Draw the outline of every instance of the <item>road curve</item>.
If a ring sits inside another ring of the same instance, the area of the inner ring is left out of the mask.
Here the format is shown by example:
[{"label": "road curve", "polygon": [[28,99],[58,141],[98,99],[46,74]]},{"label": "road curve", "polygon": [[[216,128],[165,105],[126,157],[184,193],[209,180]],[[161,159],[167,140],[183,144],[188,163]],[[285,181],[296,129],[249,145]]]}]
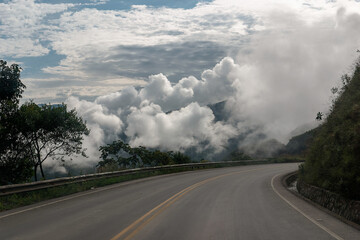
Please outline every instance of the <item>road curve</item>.
[{"label": "road curve", "polygon": [[246,166],[197,171],[149,178],[109,186],[13,210],[0,213],[0,239],[150,239],[252,239],[360,239],[360,232],[353,228],[322,212],[283,189],[277,176],[296,169],[298,164],[271,164],[263,165]]}]

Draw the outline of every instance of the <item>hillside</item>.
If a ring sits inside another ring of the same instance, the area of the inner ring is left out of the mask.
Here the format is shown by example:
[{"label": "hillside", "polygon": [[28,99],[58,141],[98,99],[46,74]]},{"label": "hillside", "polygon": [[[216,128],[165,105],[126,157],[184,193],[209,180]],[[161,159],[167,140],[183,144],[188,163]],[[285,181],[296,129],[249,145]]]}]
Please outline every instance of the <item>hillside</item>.
[{"label": "hillside", "polygon": [[360,60],[355,66],[354,72],[352,77],[343,77],[344,86],[342,88],[339,96],[334,102],[329,115],[315,133],[315,137],[311,145],[304,165],[300,167],[300,177],[308,183],[317,186],[321,187],[340,194],[348,198],[360,200],[360,106]]},{"label": "hillside", "polygon": [[304,157],[312,142],[318,128],[315,128],[299,135],[292,137],[286,145],[282,152],[281,151],[280,155],[286,155],[293,156]]}]

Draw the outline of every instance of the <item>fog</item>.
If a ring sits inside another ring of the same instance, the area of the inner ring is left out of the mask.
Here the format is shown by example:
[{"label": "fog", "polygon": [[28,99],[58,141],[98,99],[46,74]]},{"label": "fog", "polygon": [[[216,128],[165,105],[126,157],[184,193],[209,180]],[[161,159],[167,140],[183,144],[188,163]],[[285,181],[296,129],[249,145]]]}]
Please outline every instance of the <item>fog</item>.
[{"label": "fog", "polygon": [[[134,146],[141,146],[169,151],[184,151],[190,148],[196,149],[198,153],[220,153],[226,150],[230,139],[241,139],[236,142],[237,147],[251,153],[254,147],[269,139],[275,139],[282,143],[286,144],[293,132],[300,133],[316,125],[315,118],[318,111],[326,112],[331,102],[331,88],[338,85],[341,75],[351,71],[352,64],[358,55],[356,51],[360,46],[360,31],[354,31],[360,24],[360,14],[348,13],[345,8],[339,8],[335,15],[320,17],[314,22],[310,23],[296,15],[281,11],[270,12],[266,21],[271,26],[282,26],[276,30],[266,30],[257,32],[250,36],[247,45],[239,49],[236,54],[224,58],[210,69],[204,69],[198,78],[190,75],[175,81],[169,81],[168,77],[161,73],[149,76],[144,87],[127,87],[122,90],[98,97],[93,101],[80,100],[75,97],[69,97],[66,102],[70,109],[75,108],[91,130],[91,134],[85,138],[84,145],[90,157],[85,160],[81,157],[73,161],[77,164],[93,164],[99,161],[98,147],[120,138]],[[222,113],[225,117],[216,122],[214,113],[209,106],[226,100]]]}]

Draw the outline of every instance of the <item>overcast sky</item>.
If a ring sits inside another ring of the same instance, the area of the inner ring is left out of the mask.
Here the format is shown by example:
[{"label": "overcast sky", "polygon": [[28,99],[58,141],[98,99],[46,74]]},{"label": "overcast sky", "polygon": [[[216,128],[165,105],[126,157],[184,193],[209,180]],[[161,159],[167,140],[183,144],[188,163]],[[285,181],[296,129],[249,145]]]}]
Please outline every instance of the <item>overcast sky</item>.
[{"label": "overcast sky", "polygon": [[[356,51],[360,46],[360,2],[356,0],[349,1],[313,0],[218,0],[210,1],[182,0],[93,0],[89,1],[71,0],[0,0],[0,58],[12,63],[19,63],[23,69],[22,80],[28,88],[23,95],[25,101],[31,99],[38,103],[56,103],[65,101],[70,107],[75,107],[92,128],[92,136],[86,140],[88,145],[97,146],[123,135],[133,145],[142,145],[172,150],[192,146],[203,142],[216,149],[221,148],[229,138],[253,128],[260,129],[269,136],[286,143],[291,131],[302,125],[313,121],[318,111],[326,111],[331,101],[330,88],[337,85],[342,74],[351,72],[351,65],[359,55]],[[229,117],[226,122],[214,122],[214,115],[206,105],[225,100]]]},{"label": "overcast sky", "polygon": [[[172,82],[178,82],[181,78],[192,75],[199,77],[204,70],[211,68],[223,58],[229,56],[240,62],[237,58],[241,51],[242,57],[251,56],[255,44],[272,44],[274,39],[286,41],[290,34],[297,41],[295,34],[303,35],[308,34],[313,46],[306,47],[323,48],[324,40],[318,38],[340,26],[336,14],[340,7],[345,7],[344,17],[354,13],[359,13],[359,3],[355,1],[257,0],[252,1],[230,0],[201,1],[191,0],[128,0],[124,1],[112,0],[73,1],[69,0],[4,0],[0,7],[0,57],[10,62],[18,62],[23,68],[22,78],[28,89],[24,95],[25,99],[33,99],[37,102],[62,102],[69,96],[78,96],[83,99],[94,100],[97,96],[108,94],[130,85],[143,86],[150,75],[162,73]],[[348,59],[352,59],[358,42],[346,39],[352,36],[341,36],[339,32],[337,38],[347,41],[347,49],[341,49]],[[317,37],[307,31],[316,30]],[[279,51],[287,51],[285,43]],[[294,60],[299,58],[298,53],[294,53]],[[306,27],[315,29],[302,29]],[[329,55],[330,58],[338,56]],[[317,55],[317,51],[312,52]]]}]

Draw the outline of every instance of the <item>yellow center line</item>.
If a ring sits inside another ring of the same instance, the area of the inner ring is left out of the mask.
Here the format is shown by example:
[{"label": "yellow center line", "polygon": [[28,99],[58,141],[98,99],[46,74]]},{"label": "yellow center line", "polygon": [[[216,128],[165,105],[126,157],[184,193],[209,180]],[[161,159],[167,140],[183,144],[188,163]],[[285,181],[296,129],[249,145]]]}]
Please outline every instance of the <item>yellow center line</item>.
[{"label": "yellow center line", "polygon": [[224,174],[214,177],[207,179],[192,185],[175,194],[160,204],[155,207],[124,229],[110,240],[117,240],[123,237],[125,240],[129,240],[133,238],[137,233],[157,216],[165,210],[182,197],[194,189],[209,182],[223,177],[232,175],[240,173],[255,171],[264,168],[257,168],[255,169],[238,171]]}]

